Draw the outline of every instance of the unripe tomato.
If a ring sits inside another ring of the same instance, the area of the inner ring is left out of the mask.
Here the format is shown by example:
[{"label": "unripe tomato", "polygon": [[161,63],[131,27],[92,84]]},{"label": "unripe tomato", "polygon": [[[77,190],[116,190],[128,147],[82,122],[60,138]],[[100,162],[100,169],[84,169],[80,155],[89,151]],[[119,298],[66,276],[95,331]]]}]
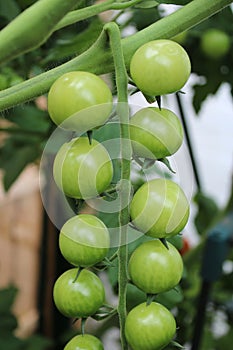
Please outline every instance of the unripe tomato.
[{"label": "unripe tomato", "polygon": [[183,229],[187,222],[189,215],[189,203],[182,189],[177,184],[170,180],[164,179],[154,179],[147,182],[140,187],[133,197],[130,208],[130,214],[134,225],[141,231],[149,236],[156,238],[165,238],[173,236],[179,233]]},{"label": "unripe tomato", "polygon": [[65,259],[69,262],[74,265],[83,267],[88,266],[92,266],[101,261],[105,258],[108,252],[110,243],[109,233],[107,228],[103,222],[94,215],[84,214],[80,214],[69,219],[63,226],[60,233],[59,238],[59,244],[61,252]]},{"label": "unripe tomato", "polygon": [[179,282],[182,276],[183,270],[183,264],[181,256],[177,249],[167,241],[168,250],[161,241],[157,239],[154,240],[145,242],[137,247],[130,258],[128,267],[131,280],[137,287],[146,293],[155,294],[169,290],[175,287]]},{"label": "unripe tomato", "polygon": [[137,306],[130,311],[126,318],[125,331],[126,338],[129,344],[133,350],[160,350],[164,348],[172,339],[175,334],[176,330],[176,323],[174,318],[170,311],[162,305],[158,303],[153,302],[147,306],[145,302]]},{"label": "unripe tomato", "polygon": [[156,96],[173,93],[181,89],[185,84],[190,76],[191,68],[189,57],[185,50],[177,43],[171,40],[162,39],[151,41],[141,46],[133,55],[130,65],[130,73],[134,82],[143,93],[150,96]]},{"label": "unripe tomato", "polygon": [[210,28],[204,32],[201,38],[201,48],[204,54],[209,58],[215,59],[219,59],[224,56],[228,53],[231,45],[231,41],[229,36],[223,31],[218,29],[212,28]]},{"label": "unripe tomato", "polygon": [[153,159],[160,159],[172,155],[178,150],[182,143],[183,139],[183,131],[181,123],[179,119],[172,111],[163,108],[161,109],[154,107],[144,108],[140,110],[135,114],[134,114],[130,120],[130,137],[132,141],[133,153],[139,157]]},{"label": "unripe tomato", "polygon": [[48,110],[51,118],[55,124],[60,125],[65,128],[71,129],[81,133],[99,126],[103,125],[109,117],[112,109],[112,95],[110,90],[106,83],[99,77],[89,72],[77,71],[72,71],[64,74],[55,81],[51,87],[48,96]]},{"label": "unripe tomato", "polygon": [[92,140],[91,146],[87,137],[79,137],[81,138],[76,138],[65,144],[60,148],[55,158],[53,169],[54,179],[57,185],[67,196],[75,198],[82,198],[84,199],[96,197],[105,190],[111,182],[113,174],[113,166],[109,154],[103,145],[95,140]]},{"label": "unripe tomato", "polygon": [[78,335],[72,338],[66,345],[64,349],[65,350],[104,350],[103,346],[100,340],[96,337],[92,335],[88,334],[83,334],[85,335]]},{"label": "unripe tomato", "polygon": [[87,317],[92,315],[103,305],[105,298],[105,293],[103,285],[99,277],[89,270],[83,269],[77,278],[78,269],[76,267],[65,272],[56,280],[53,291],[53,295],[55,304],[58,309],[64,316],[78,318]]}]

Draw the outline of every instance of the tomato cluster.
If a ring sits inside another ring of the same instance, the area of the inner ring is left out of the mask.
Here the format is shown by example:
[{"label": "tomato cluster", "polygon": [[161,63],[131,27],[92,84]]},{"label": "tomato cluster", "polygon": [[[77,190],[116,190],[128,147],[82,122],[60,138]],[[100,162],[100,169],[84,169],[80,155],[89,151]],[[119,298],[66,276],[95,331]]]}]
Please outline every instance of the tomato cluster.
[{"label": "tomato cluster", "polygon": [[[106,83],[99,77],[88,72],[68,72],[53,83],[48,95],[48,107],[51,119],[60,127],[74,131],[78,136],[63,144],[55,156],[53,168],[53,173],[55,182],[65,195],[71,198],[86,200],[97,196],[106,190],[112,181],[113,171],[112,161],[105,147],[97,141],[80,135],[104,124],[112,112],[112,94]],[[66,221],[60,230],[59,243],[61,254],[73,267],[62,274],[55,282],[53,292],[54,302],[59,311],[66,317],[85,319],[94,315],[105,304],[105,290],[101,279],[90,269],[95,265],[104,260],[108,253],[110,245],[110,237],[108,228],[97,216],[89,214],[78,214]],[[91,335],[85,334],[73,338],[65,345],[65,350],[84,349],[102,350],[103,346],[99,339]]]},{"label": "tomato cluster", "polygon": [[[180,253],[166,239],[176,235],[183,229],[187,222],[189,214],[188,201],[182,189],[172,180],[155,178],[140,185],[128,207],[132,225],[143,234],[149,236],[150,240],[138,246],[129,258],[128,267],[130,282],[149,295],[148,300],[132,309],[127,316],[125,326],[126,339],[133,350],[158,350],[164,348],[172,339],[176,330],[176,322],[171,312],[153,299],[157,294],[174,288],[182,278],[183,264]],[[107,257],[110,246],[109,228],[95,215],[87,214],[78,214],[68,220],[61,229],[59,237],[59,245],[62,255],[73,267],[62,274],[56,281],[54,287],[54,301],[59,311],[67,317],[80,318],[94,317],[105,301],[104,287],[99,277],[93,272],[92,267],[101,262]],[[82,134],[102,125],[106,122],[112,112],[112,96],[108,87],[100,78],[87,72],[70,72],[59,78],[52,86],[48,96],[49,113],[53,121],[60,126]],[[85,200],[99,196],[110,187],[113,176],[113,164],[107,150],[101,143],[84,135],[78,135],[59,149],[54,161],[53,173],[56,184],[67,197]],[[158,40],[149,43],[138,49],[133,56],[130,67],[131,76],[137,86],[145,95],[156,96],[174,92],[183,87],[190,73],[190,64],[187,54],[178,44],[168,40]],[[162,108],[148,107],[142,109],[132,116],[129,122],[129,131],[134,159],[158,161],[172,155],[179,149],[183,141],[183,129],[178,117],[172,111]],[[83,349],[104,349],[98,338],[86,334],[74,337],[66,346],[64,350]],[[142,60],[147,70],[142,73],[140,68]]]}]

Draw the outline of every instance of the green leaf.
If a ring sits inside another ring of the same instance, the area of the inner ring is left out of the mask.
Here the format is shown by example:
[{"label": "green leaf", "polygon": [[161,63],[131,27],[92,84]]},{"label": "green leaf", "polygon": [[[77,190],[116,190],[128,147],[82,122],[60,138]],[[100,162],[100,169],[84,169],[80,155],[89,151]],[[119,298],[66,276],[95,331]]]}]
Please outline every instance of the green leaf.
[{"label": "green leaf", "polygon": [[217,216],[219,212],[217,205],[213,199],[207,196],[200,192],[198,192],[194,197],[194,201],[198,206],[198,211],[195,217],[194,221],[197,229],[200,234],[204,233],[206,229],[210,226],[214,219],[215,221]]},{"label": "green leaf", "polygon": [[134,26],[136,26],[137,30],[141,30],[155,22],[162,17],[160,15],[157,7],[152,7],[154,8],[146,9],[136,9],[136,7],[133,11],[133,17],[131,21]]},{"label": "green leaf", "polygon": [[51,340],[50,340],[46,338],[36,334],[26,339],[25,340],[24,350],[46,350],[52,344]]},{"label": "green leaf", "polygon": [[11,157],[2,164],[1,165],[4,171],[3,185],[5,190],[8,191],[11,186],[17,178],[27,165],[33,162],[38,158],[39,154],[38,149],[34,147],[32,146],[34,145],[27,145],[18,149],[18,150],[11,154]]},{"label": "green leaf", "polygon": [[230,327],[228,332],[221,337],[215,340],[215,342],[216,350],[229,349],[231,349],[233,341],[233,328],[231,327]]},{"label": "green leaf", "polygon": [[202,104],[206,99],[209,95],[214,95],[218,90],[222,82],[223,81],[215,79],[215,81],[212,79],[203,85],[199,85],[197,84],[193,86],[194,94],[193,101],[193,105],[196,113],[198,113],[200,111]]},{"label": "green leaf", "polygon": [[60,37],[50,51],[47,56],[43,61],[43,65],[47,65],[50,62],[55,60],[60,61],[66,59],[75,55],[79,55],[90,47],[97,39],[103,28],[103,24],[98,17],[91,22],[87,29],[83,30],[80,34],[76,35],[72,35],[69,37],[65,36],[62,38]]},{"label": "green leaf", "polygon": [[175,174],[175,172],[172,168],[168,159],[169,158],[160,158],[162,159],[158,159],[158,161],[162,162],[171,172]]},{"label": "green leaf", "polygon": [[45,133],[47,132],[51,125],[51,121],[49,117],[47,112],[39,110],[36,106],[32,104],[33,105],[26,105],[18,107],[11,109],[5,117],[10,121],[18,125],[22,130]]},{"label": "green leaf", "polygon": [[182,248],[183,244],[183,239],[181,234],[177,234],[177,235],[171,237],[167,239],[168,241],[169,242],[175,246],[176,248],[176,249],[180,250]]},{"label": "green leaf", "polygon": [[12,314],[8,312],[6,313],[1,313],[0,316],[0,322],[1,326],[0,331],[0,338],[1,336],[1,335],[5,335],[7,333],[11,333],[16,329],[18,325],[16,317]]},{"label": "green leaf", "polygon": [[6,18],[9,22],[14,18],[20,13],[20,9],[16,1],[14,0],[0,0],[0,16]]},{"label": "green leaf", "polygon": [[24,343],[24,341],[20,339],[19,339],[12,335],[10,336],[6,335],[6,336],[0,338],[0,349],[9,350],[25,350]]},{"label": "green leaf", "polygon": [[145,0],[147,1],[143,1],[135,6],[135,8],[151,8],[155,7],[159,5],[159,2],[158,2],[154,0]]},{"label": "green leaf", "polygon": [[13,286],[10,286],[6,288],[0,290],[0,313],[3,313],[10,312],[12,306],[15,300],[18,290],[17,288]]},{"label": "green leaf", "polygon": [[163,293],[157,295],[156,300],[158,302],[162,304],[169,309],[173,308],[174,307],[178,304],[181,303],[184,297],[181,288],[178,286],[176,286],[176,289],[173,289]]},{"label": "green leaf", "polygon": [[145,302],[146,298],[146,293],[145,293],[139,289],[134,285],[129,283],[127,286],[127,293],[126,297],[127,303],[127,308],[128,312],[130,310],[137,305],[143,302]]},{"label": "green leaf", "polygon": [[175,341],[171,341],[171,345],[177,348],[184,349],[184,347],[182,345]]}]

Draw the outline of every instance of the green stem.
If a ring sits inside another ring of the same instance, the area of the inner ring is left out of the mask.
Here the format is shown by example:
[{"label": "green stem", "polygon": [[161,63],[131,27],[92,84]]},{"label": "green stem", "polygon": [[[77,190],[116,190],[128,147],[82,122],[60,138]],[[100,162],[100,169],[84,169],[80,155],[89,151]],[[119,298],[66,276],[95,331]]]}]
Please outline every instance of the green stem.
[{"label": "green stem", "polygon": [[130,202],[130,160],[132,155],[131,144],[129,136],[129,116],[128,95],[128,91],[127,87],[128,83],[128,78],[124,60],[123,52],[121,44],[120,30],[116,23],[112,22],[104,26],[104,28],[110,37],[110,45],[112,52],[114,62],[116,79],[117,92],[118,100],[117,111],[120,123],[120,139],[121,161],[121,181],[119,194],[120,200],[119,223],[119,231],[120,235],[118,253],[118,292],[119,298],[118,307],[118,311],[120,326],[120,332],[122,348],[124,350],[128,350],[127,342],[125,336],[126,304],[126,293],[128,280],[127,271],[128,257],[127,234],[127,229],[129,221],[129,207],[128,203]]},{"label": "green stem", "polygon": [[[79,56],[60,66],[50,70],[24,82],[2,91],[0,91],[0,111],[30,100],[47,92],[54,81],[61,75],[72,70],[86,70],[98,74],[103,74],[113,71],[113,66],[112,57],[109,50],[103,45],[101,41],[97,41],[91,48]],[[194,0],[185,6],[168,16],[160,20],[143,30],[122,40],[122,45],[127,69],[132,56],[138,47],[147,42],[153,40],[160,38],[170,38],[196,25],[227,6],[231,4],[231,0]],[[7,46],[11,46],[10,41]]]},{"label": "green stem", "polygon": [[42,44],[52,33],[55,25],[78,3],[78,0],[71,0],[67,1],[61,0],[40,0],[28,8],[19,15],[5,27],[0,32],[0,63],[3,63],[14,58],[23,53],[31,50]]},{"label": "green stem", "polygon": [[133,54],[140,46],[147,42],[160,38],[168,39],[178,34],[195,26],[221,10],[233,2],[230,0],[194,0],[189,3],[178,10],[154,23],[146,28],[129,37],[128,37],[123,40],[123,44],[126,66],[129,66],[130,61]]},{"label": "green stem", "polygon": [[94,16],[105,11],[110,10],[119,10],[128,8],[142,1],[143,0],[133,0],[125,2],[116,2],[113,0],[107,0],[107,1],[100,3],[81,9],[74,11],[72,11],[65,16],[56,26],[54,29],[54,31],[58,30],[69,25],[76,23],[80,21]]}]

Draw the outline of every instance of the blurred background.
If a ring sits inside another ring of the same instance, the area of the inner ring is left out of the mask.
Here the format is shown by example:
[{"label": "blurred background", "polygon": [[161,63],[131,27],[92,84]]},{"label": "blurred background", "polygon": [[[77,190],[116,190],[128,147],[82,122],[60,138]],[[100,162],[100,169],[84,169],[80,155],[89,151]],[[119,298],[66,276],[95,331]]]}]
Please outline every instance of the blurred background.
[{"label": "blurred background", "polygon": [[[163,97],[162,105],[176,112],[181,119],[185,130],[185,141],[181,148],[171,159],[171,165],[177,170],[173,180],[180,183],[191,203],[191,213],[189,222],[184,231],[174,242],[184,258],[185,272],[178,291],[170,291],[159,296],[159,301],[174,311],[178,323],[177,339],[186,349],[219,350],[231,350],[233,340],[233,249],[233,184],[233,106],[232,102],[233,76],[233,10],[229,7],[203,23],[175,38],[189,53],[192,64],[192,76],[181,93]],[[68,267],[58,249],[58,230],[43,207],[40,184],[46,191],[50,204],[56,212],[56,191],[46,178],[40,178],[40,160],[47,141],[55,128],[48,116],[46,96],[42,96],[34,101],[8,110],[0,115],[0,311],[0,348],[7,350],[27,350],[62,349],[65,343],[75,334],[80,332],[80,323],[73,323],[58,313],[53,304],[52,290],[55,279]],[[5,89],[64,62],[87,49],[97,38],[106,20],[115,19],[121,25],[123,36],[140,30],[179,7],[169,5],[155,7],[151,5],[146,8],[131,8],[122,13],[114,11],[81,22],[77,25],[72,25],[55,32],[43,46],[15,59],[0,67],[0,90]],[[107,349],[120,349],[117,318],[99,322],[88,320],[87,328],[102,339]],[[0,1],[0,23],[1,29],[34,1],[18,0]],[[108,302],[117,305],[117,271],[115,267],[99,274],[106,284]],[[128,310],[145,298],[144,294],[130,284],[127,296]],[[133,88],[129,86],[132,95],[129,100],[131,106],[143,106],[149,105],[141,93],[133,93]],[[143,181],[143,177],[136,172],[134,182],[135,190]],[[203,36],[214,28],[208,40],[208,46],[204,45]],[[114,76],[103,77],[113,86]],[[141,242],[137,241],[130,245],[130,252]],[[103,135],[108,132],[104,128],[98,132]],[[106,218],[106,223],[116,218]],[[91,4],[91,0],[84,3]]]}]

